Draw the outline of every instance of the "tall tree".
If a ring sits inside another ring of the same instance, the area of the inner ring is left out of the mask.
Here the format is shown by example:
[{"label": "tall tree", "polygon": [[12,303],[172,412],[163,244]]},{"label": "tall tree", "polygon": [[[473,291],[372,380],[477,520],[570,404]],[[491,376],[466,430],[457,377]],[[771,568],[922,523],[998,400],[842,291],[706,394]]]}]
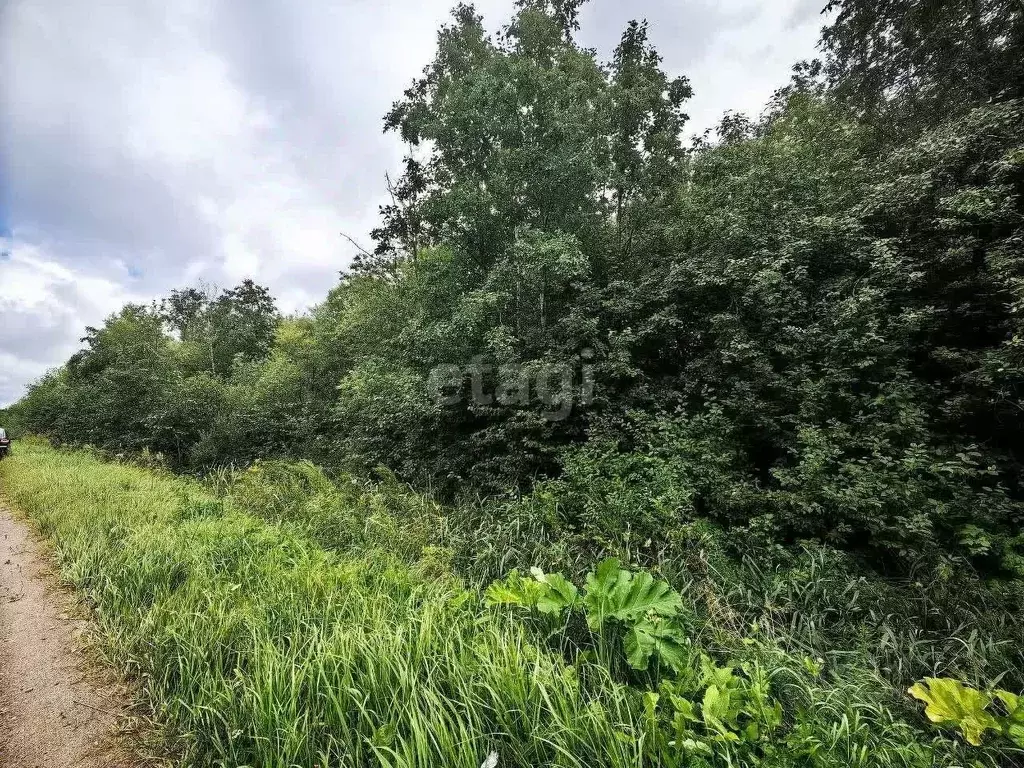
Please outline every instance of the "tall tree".
[{"label": "tall tree", "polygon": [[275,302],[268,289],[246,278],[240,285],[216,295],[208,288],[188,288],[174,291],[160,302],[158,311],[170,330],[177,333],[185,346],[181,352],[187,372],[205,371],[220,378],[228,378],[236,361],[247,361],[262,359],[269,354],[279,319]]},{"label": "tall tree", "polygon": [[988,102],[1024,97],[1024,6],[1017,0],[830,0],[825,10],[836,14],[834,20],[823,30],[822,45],[826,55],[826,73],[833,92],[892,138],[913,137],[951,115],[959,115]]}]

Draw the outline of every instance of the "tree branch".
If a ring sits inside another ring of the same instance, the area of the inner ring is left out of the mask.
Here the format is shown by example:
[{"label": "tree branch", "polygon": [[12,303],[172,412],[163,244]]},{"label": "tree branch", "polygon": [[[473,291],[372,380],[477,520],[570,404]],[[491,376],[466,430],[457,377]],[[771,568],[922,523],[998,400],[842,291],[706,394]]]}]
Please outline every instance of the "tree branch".
[{"label": "tree branch", "polygon": [[362,246],[353,238],[344,232],[340,232],[340,234],[360,251],[364,255],[370,257],[374,255],[371,253]]}]

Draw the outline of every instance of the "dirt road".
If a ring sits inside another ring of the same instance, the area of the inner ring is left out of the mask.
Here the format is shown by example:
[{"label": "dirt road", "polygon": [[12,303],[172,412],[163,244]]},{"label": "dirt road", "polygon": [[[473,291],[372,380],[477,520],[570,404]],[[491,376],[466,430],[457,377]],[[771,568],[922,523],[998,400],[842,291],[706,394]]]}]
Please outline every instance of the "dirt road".
[{"label": "dirt road", "polygon": [[85,624],[72,596],[57,585],[44,550],[30,524],[16,518],[0,500],[0,768],[126,768],[142,765],[132,754],[134,739],[125,733],[132,721],[123,689],[104,678],[82,653],[81,633]]}]

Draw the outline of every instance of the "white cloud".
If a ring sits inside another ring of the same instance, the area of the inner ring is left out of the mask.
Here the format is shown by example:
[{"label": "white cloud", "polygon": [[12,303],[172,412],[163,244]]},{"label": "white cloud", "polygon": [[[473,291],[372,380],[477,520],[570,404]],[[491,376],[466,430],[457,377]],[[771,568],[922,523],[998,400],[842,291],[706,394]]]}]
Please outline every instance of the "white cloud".
[{"label": "white cloud", "polygon": [[695,87],[695,96],[688,107],[694,133],[713,127],[722,114],[730,110],[743,111],[756,118],[778,88],[787,84],[793,65],[802,58],[813,58],[822,19],[805,0],[779,0],[773,3],[729,2],[724,5],[746,10],[740,17],[745,21],[723,27],[709,45],[705,56],[686,71]]},{"label": "white cloud", "polygon": [[[241,3],[224,0],[137,0],[131,3],[7,0],[0,12],[0,66],[5,74],[0,93],[0,232],[12,230],[11,257],[0,264],[0,402],[14,398],[26,382],[73,351],[84,328],[131,297],[153,298],[201,279],[225,287],[248,275],[269,285],[287,311],[319,301],[355,252],[340,231],[366,242],[384,196],[383,174],[396,168],[402,151],[394,137],[381,135],[381,117],[432,56],[436,30],[456,0],[359,0]],[[690,106],[692,131],[708,127],[728,107],[757,112],[797,59],[811,55],[819,21],[809,0],[650,0],[629,4],[595,0],[584,10],[582,41],[609,55],[630,16],[649,16],[652,36],[670,70],[689,75],[698,93]],[[493,30],[512,13],[512,0],[483,0],[476,4]]]},{"label": "white cloud", "polygon": [[714,127],[725,111],[741,111],[756,117],[778,87],[787,84],[792,67],[798,60],[813,58],[819,31],[824,21],[819,12],[825,3],[820,0],[650,0],[633,3],[603,3],[598,0],[587,5],[581,15],[582,37],[585,43],[609,55],[618,41],[626,23],[633,18],[646,18],[650,23],[649,37],[663,57],[664,65],[670,73],[687,75],[696,93],[685,107],[691,119],[686,131],[697,134]]},{"label": "white cloud", "polygon": [[114,281],[78,272],[53,260],[44,247],[10,240],[0,240],[4,256],[0,263],[0,382],[0,405],[17,399],[23,386],[41,375],[75,351],[86,325],[95,325],[129,301],[144,300],[142,296],[133,296]]}]

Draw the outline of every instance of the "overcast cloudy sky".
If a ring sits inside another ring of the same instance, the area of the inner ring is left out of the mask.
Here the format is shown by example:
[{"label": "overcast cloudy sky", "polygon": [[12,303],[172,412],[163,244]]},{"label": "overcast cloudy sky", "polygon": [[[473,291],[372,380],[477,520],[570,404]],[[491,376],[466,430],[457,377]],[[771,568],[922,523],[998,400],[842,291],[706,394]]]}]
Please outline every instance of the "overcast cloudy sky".
[{"label": "overcast cloudy sky", "polygon": [[[146,301],[201,279],[226,288],[248,275],[271,287],[284,310],[302,309],[323,298],[355,251],[339,231],[366,241],[384,192],[383,173],[396,168],[402,151],[393,137],[381,134],[381,116],[431,58],[437,29],[455,0],[255,0],[249,3],[232,0],[0,0],[0,406],[18,399],[26,384],[73,353],[86,324],[96,324],[128,300]],[[592,0],[582,16],[581,42],[609,55],[629,18],[646,17],[669,71],[688,74],[697,92],[688,109],[695,133],[712,124],[727,108],[757,113],[797,60],[813,56],[823,0]],[[509,18],[513,0],[480,0],[477,5],[492,30]]]}]

